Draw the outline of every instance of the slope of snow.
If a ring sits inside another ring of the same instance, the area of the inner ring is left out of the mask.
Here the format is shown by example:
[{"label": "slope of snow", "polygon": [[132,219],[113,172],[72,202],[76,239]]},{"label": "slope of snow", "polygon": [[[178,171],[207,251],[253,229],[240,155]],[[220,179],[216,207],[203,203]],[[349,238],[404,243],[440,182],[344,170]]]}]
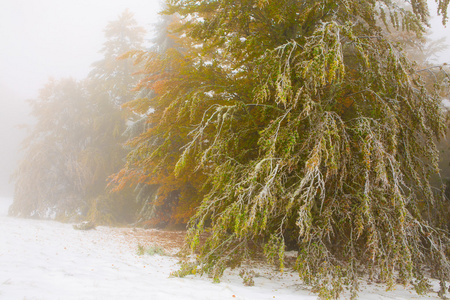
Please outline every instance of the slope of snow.
[{"label": "slope of snow", "polygon": [[[318,299],[290,272],[272,275],[269,270],[260,270],[253,287],[244,286],[236,271],[226,273],[221,283],[213,284],[210,279],[203,277],[169,278],[170,273],[178,268],[177,259],[170,256],[148,255],[140,256],[136,254],[138,241],[128,236],[132,229],[99,227],[95,230],[85,231],[74,230],[70,224],[63,224],[51,221],[45,221],[10,218],[5,216],[6,209],[0,208],[0,227],[0,299],[153,299],[274,299],[299,300]],[[392,293],[385,293],[382,287],[371,286],[368,290],[360,294],[360,299],[433,299],[429,297],[419,297],[413,292],[400,288]]]},{"label": "slope of snow", "polygon": [[48,221],[20,219],[0,216],[0,299],[170,299],[306,299],[316,299],[315,295],[310,295],[308,291],[296,292],[297,286],[285,288],[282,280],[272,280],[262,277],[256,280],[258,287],[245,287],[238,276],[231,276],[218,284],[212,283],[210,279],[198,277],[182,278],[169,278],[170,273],[178,268],[177,259],[169,256],[140,256],[136,254],[137,244],[129,243],[121,229],[100,227],[95,230],[83,231],[74,230],[71,225]]},{"label": "slope of snow", "polygon": [[12,199],[10,198],[0,197],[0,216],[6,216],[8,212],[8,209],[12,202]]}]

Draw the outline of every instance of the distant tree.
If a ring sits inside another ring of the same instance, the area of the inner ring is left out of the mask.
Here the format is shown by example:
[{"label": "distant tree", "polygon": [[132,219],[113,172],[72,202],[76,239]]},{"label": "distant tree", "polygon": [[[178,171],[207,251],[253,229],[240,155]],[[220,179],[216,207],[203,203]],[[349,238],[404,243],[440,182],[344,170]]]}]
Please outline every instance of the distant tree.
[{"label": "distant tree", "polygon": [[138,25],[130,11],[126,10],[116,20],[109,23],[104,31],[106,40],[101,51],[104,56],[102,59],[92,64],[93,68],[89,75],[89,77],[100,93],[107,93],[111,101],[118,106],[133,99],[135,94],[132,91],[137,81],[136,77],[131,75],[137,70],[132,61],[128,60],[119,60],[118,58],[128,51],[142,49],[144,40],[145,29]]},{"label": "distant tree", "polygon": [[89,204],[87,214],[89,218],[97,222],[110,223],[134,221],[137,204],[134,200],[135,196],[131,188],[124,189],[119,193],[110,193],[107,187],[108,177],[120,169],[128,151],[123,146],[127,138],[123,134],[127,127],[127,122],[131,122],[133,116],[121,108],[122,104],[129,101],[135,97],[134,88],[139,81],[139,75],[135,74],[138,70],[132,61],[119,59],[125,52],[143,48],[145,30],[137,24],[132,15],[127,9],[116,20],[109,23],[105,30],[105,42],[102,51],[104,58],[94,63],[93,68],[88,77],[88,83],[89,99],[92,107],[90,118],[94,121],[88,134],[90,142],[89,148],[82,154],[86,166],[94,176],[89,187]]},{"label": "distant tree", "polygon": [[134,201],[134,195],[132,189],[124,189],[119,193],[110,193],[107,187],[108,177],[119,170],[126,155],[126,150],[122,147],[125,140],[123,134],[130,114],[119,106],[133,98],[133,86],[138,83],[138,77],[132,75],[136,70],[132,62],[118,59],[121,54],[142,47],[144,29],[137,26],[130,12],[126,11],[117,20],[109,23],[105,31],[106,41],[102,50],[105,58],[93,64],[93,68],[87,79],[80,83],[70,80],[53,81],[42,91],[40,99],[33,103],[33,114],[38,121],[24,147],[27,155],[16,172],[16,192],[10,214],[41,217],[74,218],[86,218],[99,223],[126,223],[134,221],[137,205]]},{"label": "distant tree", "polygon": [[120,190],[130,184],[136,186],[137,193],[137,199],[141,206],[138,222],[147,226],[169,227],[185,225],[194,212],[194,208],[199,204],[199,190],[205,179],[202,173],[191,171],[189,176],[179,176],[174,173],[175,164],[181,152],[181,148],[187,139],[189,119],[179,120],[175,127],[173,121],[177,117],[171,114],[172,96],[187,89],[195,91],[196,85],[183,79],[192,67],[190,57],[185,54],[190,46],[182,43],[176,32],[171,32],[171,28],[180,21],[175,16],[163,16],[156,25],[156,33],[152,48],[148,51],[130,51],[125,57],[134,57],[135,63],[143,66],[141,73],[145,76],[136,88],[143,96],[125,104],[124,107],[129,109],[136,115],[136,121],[130,124],[127,130],[130,140],[126,143],[129,150],[126,165],[112,180],[116,190]]},{"label": "distant tree", "polygon": [[36,119],[36,124],[23,145],[25,152],[24,158],[14,175],[15,183],[14,201],[10,209],[10,214],[25,217],[47,218],[54,217],[58,219],[64,219],[78,213],[83,206],[83,200],[86,193],[86,186],[91,178],[79,161],[79,153],[87,148],[86,132],[89,127],[90,120],[86,118],[88,107],[88,98],[84,83],[69,79],[64,79],[59,81],[52,80],[42,89],[39,99],[31,102],[32,114]]}]

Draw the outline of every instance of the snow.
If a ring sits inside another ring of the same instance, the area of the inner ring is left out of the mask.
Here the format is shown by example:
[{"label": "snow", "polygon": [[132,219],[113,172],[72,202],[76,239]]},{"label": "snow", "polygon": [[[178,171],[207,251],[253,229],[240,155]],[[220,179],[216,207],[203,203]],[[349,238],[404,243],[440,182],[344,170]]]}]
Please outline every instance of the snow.
[{"label": "snow", "polygon": [[[171,272],[178,269],[177,258],[170,255],[163,256],[157,255],[137,255],[137,244],[144,244],[149,241],[140,240],[147,231],[142,229],[98,227],[94,230],[84,231],[74,230],[72,225],[49,221],[12,218],[6,216],[7,205],[0,200],[0,299],[169,299],[292,299],[301,300],[318,299],[298,279],[294,273],[275,274],[266,268],[256,269],[258,276],[254,278],[255,286],[245,286],[238,274],[238,270],[226,272],[221,283],[212,283],[211,279],[206,277],[190,276],[183,278],[170,277]],[[395,292],[387,293],[382,287],[371,286],[360,294],[360,299],[439,299],[431,297],[420,297],[410,290],[400,287]]]},{"label": "snow", "polygon": [[443,106],[448,110],[450,109],[450,100],[448,99],[443,99],[442,102]]}]

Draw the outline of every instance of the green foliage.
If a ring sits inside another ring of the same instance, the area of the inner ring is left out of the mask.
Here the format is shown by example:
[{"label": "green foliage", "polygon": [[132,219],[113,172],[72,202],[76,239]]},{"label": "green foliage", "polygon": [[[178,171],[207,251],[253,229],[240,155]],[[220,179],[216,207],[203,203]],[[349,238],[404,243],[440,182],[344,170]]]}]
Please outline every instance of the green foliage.
[{"label": "green foliage", "polygon": [[[368,273],[391,287],[398,281],[405,283],[420,277],[428,267],[445,282],[450,274],[448,224],[444,222],[449,216],[442,194],[433,191],[430,179],[439,170],[436,142],[446,130],[438,92],[426,85],[420,74],[403,54],[384,34],[378,20],[399,30],[408,30],[422,36],[428,13],[426,1],[415,1],[410,8],[394,5],[389,1],[200,1],[176,0],[168,2],[167,14],[179,13],[182,23],[177,31],[183,38],[183,50],[169,50],[164,53],[135,53],[135,60],[145,62],[146,83],[157,96],[148,101],[138,100],[129,105],[137,110],[151,106],[155,111],[147,117],[153,127],[134,141],[137,148],[129,158],[124,174],[142,174],[141,182],[164,184],[175,179],[180,183],[200,172],[206,176],[202,187],[194,185],[200,203],[189,224],[188,248],[198,254],[198,274],[208,273],[217,282],[226,267],[236,266],[249,256],[251,244],[260,246],[269,260],[283,270],[285,248],[299,251],[296,268],[301,278],[314,287],[322,298],[335,298],[348,286],[356,296],[359,277]],[[445,23],[448,2],[437,1]]]},{"label": "green foliage", "polygon": [[179,267],[181,268],[177,270],[172,272],[170,276],[173,277],[181,277],[181,278],[185,277],[189,275],[193,275],[197,274],[198,266],[196,263],[192,262],[185,262]]},{"label": "green foliage", "polygon": [[428,293],[430,291],[431,285],[427,279],[425,278],[421,278],[421,279],[416,281],[413,285],[418,295],[424,295]]},{"label": "green foliage", "polygon": [[146,254],[151,256],[156,255],[164,256],[167,255],[166,251],[161,246],[155,245],[151,245],[146,247],[140,244],[138,244],[137,249],[137,255],[139,255],[141,256]]},{"label": "green foliage", "polygon": [[254,278],[256,275],[256,273],[252,270],[241,269],[239,275],[243,280],[244,285],[249,286],[254,286]]},{"label": "green foliage", "polygon": [[167,255],[164,249],[161,247],[157,245],[155,245],[148,247],[146,250],[146,254],[151,255]]},{"label": "green foliage", "polygon": [[145,254],[145,247],[140,244],[138,244],[137,249],[137,255],[141,256]]}]

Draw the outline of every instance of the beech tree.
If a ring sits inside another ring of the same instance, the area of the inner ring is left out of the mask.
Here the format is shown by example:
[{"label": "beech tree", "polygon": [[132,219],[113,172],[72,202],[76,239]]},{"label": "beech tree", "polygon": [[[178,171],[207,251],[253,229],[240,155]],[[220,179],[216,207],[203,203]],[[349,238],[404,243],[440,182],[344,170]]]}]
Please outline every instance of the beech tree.
[{"label": "beech tree", "polygon": [[[304,281],[313,286],[322,298],[336,298],[347,285],[356,296],[359,279],[366,275],[393,287],[397,281],[414,284],[418,292],[425,292],[428,286],[424,275],[427,270],[440,279],[443,293],[450,274],[449,253],[449,202],[430,183],[431,175],[439,172],[436,142],[445,132],[444,116],[437,91],[426,88],[419,71],[389,39],[382,27],[388,26],[422,35],[429,15],[426,0],[406,1],[403,8],[388,1],[349,1],[247,0],[234,1],[171,0],[165,13],[181,15],[179,33],[190,47],[161,56],[151,53],[138,55],[136,60],[145,61],[148,85],[158,96],[152,100],[139,99],[130,104],[137,109],[154,107],[155,113],[149,117],[156,126],[139,139],[148,146],[140,148],[142,156],[134,156],[129,162],[146,167],[142,180],[176,178],[182,180],[200,172],[206,176],[199,197],[201,202],[189,223],[188,246],[198,256],[195,264],[186,263],[178,274],[189,273],[194,268],[219,280],[225,268],[238,265],[261,246],[267,258],[283,270],[286,250],[297,250],[298,256],[294,267]],[[438,12],[446,23],[448,1],[438,0]],[[207,239],[200,243],[200,237],[205,234]],[[143,169],[130,168],[138,173]]]}]

